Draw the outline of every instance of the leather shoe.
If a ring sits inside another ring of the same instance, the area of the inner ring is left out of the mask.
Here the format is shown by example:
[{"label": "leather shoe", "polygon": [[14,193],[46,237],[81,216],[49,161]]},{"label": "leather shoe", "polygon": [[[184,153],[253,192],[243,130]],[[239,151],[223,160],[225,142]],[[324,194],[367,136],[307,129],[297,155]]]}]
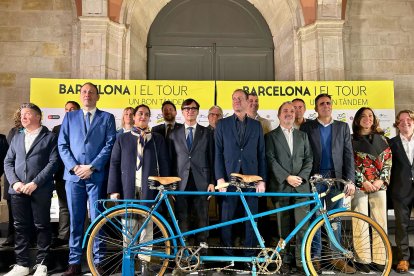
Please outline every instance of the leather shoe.
[{"label": "leather shoe", "polygon": [[397,273],[404,274],[408,272],[409,268],[409,261],[404,260],[400,260],[397,265],[396,270]]},{"label": "leather shoe", "polygon": [[12,238],[8,238],[0,245],[3,247],[14,247],[14,239]]},{"label": "leather shoe", "polygon": [[369,264],[366,264],[358,262],[354,262],[354,265],[355,269],[361,272],[368,273],[371,271]]},{"label": "leather shoe", "polygon": [[69,241],[58,238],[54,238],[52,241],[51,245],[50,246],[51,248],[55,248],[63,246],[68,246],[68,242]]},{"label": "leather shoe", "polygon": [[69,264],[68,269],[61,275],[64,276],[78,276],[82,275],[81,269],[81,265],[79,264]]},{"label": "leather shoe", "polygon": [[353,267],[348,265],[347,262],[342,259],[335,259],[330,261],[330,263],[338,270],[346,274],[352,274],[356,273],[356,269]]},{"label": "leather shoe", "polygon": [[319,260],[315,260],[312,262],[315,270],[318,274],[321,273],[321,264]]},{"label": "leather shoe", "polygon": [[290,265],[290,264],[285,263],[281,265],[280,271],[281,275],[289,275],[291,273],[292,269]]}]

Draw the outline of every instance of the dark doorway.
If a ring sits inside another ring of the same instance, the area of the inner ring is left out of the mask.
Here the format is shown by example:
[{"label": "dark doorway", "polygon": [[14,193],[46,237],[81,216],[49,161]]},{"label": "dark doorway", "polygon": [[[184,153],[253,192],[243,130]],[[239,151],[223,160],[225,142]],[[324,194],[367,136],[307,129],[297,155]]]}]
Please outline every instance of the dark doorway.
[{"label": "dark doorway", "polygon": [[148,79],[159,80],[274,80],[274,62],[273,55],[274,47],[271,33],[265,20],[256,8],[246,0],[172,0],[159,13],[151,26],[148,38]]}]

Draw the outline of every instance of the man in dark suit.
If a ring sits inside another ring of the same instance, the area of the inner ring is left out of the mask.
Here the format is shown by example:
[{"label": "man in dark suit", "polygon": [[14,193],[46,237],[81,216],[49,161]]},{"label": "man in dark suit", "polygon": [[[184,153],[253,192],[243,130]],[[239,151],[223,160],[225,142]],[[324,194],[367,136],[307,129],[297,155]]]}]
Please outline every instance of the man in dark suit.
[{"label": "man in dark suit", "polygon": [[[187,99],[183,102],[181,107],[185,123],[172,132],[169,138],[172,166],[172,173],[182,179],[179,185],[179,191],[214,191],[214,177],[213,173],[214,167],[214,158],[213,154],[214,150],[214,145],[212,133],[209,129],[198,124],[196,120],[199,113],[199,109],[200,105],[193,99]],[[195,216],[196,228],[204,227],[208,225],[208,208],[209,204],[207,196],[178,196],[175,204],[177,217],[181,230],[184,232],[189,230],[190,219],[192,211],[197,210]],[[195,246],[203,242],[207,242],[208,232],[202,232],[196,235],[195,242]]]},{"label": "man in dark suit", "polygon": [[37,244],[38,250],[36,260],[36,275],[47,275],[47,260],[51,239],[50,210],[53,187],[53,175],[57,169],[58,163],[58,154],[57,149],[56,136],[45,127],[41,125],[41,110],[35,104],[30,103],[21,105],[21,121],[24,128],[23,132],[16,134],[12,141],[4,163],[6,176],[10,184],[9,191],[11,198],[12,209],[15,225],[15,244],[16,264],[13,268],[7,275],[29,275],[29,251],[30,233],[32,229],[32,217],[37,233]]},{"label": "man in dark suit", "polygon": [[414,112],[410,110],[402,110],[397,114],[394,126],[398,128],[399,134],[390,140],[390,145],[392,153],[392,165],[390,186],[391,190],[391,196],[395,213],[395,224],[396,226],[395,239],[397,246],[397,259],[398,261],[396,269],[397,273],[407,273],[409,268],[410,253],[409,246],[409,228],[411,212],[414,204],[414,134]]},{"label": "man in dark suit", "polygon": [[[261,181],[256,187],[257,192],[265,192],[266,168],[265,147],[262,127],[259,122],[248,117],[246,113],[248,102],[248,93],[238,88],[232,95],[232,102],[234,113],[232,116],[219,120],[215,132],[215,174],[218,185],[230,180],[230,173],[239,173],[249,175],[257,175],[262,177],[264,181]],[[223,197],[222,206],[222,222],[227,221],[234,218],[239,198],[230,196],[228,197]],[[246,223],[246,230],[244,247],[256,247],[257,240],[250,223]],[[225,247],[232,247],[232,228],[230,226],[222,228],[221,233],[222,242]],[[252,213],[257,213],[258,209],[258,202],[257,197],[246,197],[247,202]],[[255,254],[254,250],[244,250],[245,256],[252,256]],[[245,263],[243,269],[247,270],[251,270],[251,263]],[[231,249],[225,249],[224,253],[228,255],[234,255]],[[235,187],[229,187],[228,191],[235,191]],[[220,189],[224,193],[227,189]],[[252,189],[246,189],[246,191],[252,191]]]},{"label": "man in dark suit", "polygon": [[162,112],[164,120],[164,123],[158,125],[153,127],[150,132],[155,132],[161,134],[163,137],[168,138],[168,137],[173,130],[182,125],[182,124],[176,122],[175,120],[177,113],[175,104],[172,102],[167,100],[163,102],[162,107]]},{"label": "man in dark suit", "polygon": [[[269,175],[269,191],[273,192],[296,193],[308,193],[310,189],[308,181],[312,167],[313,158],[311,149],[308,138],[306,133],[299,131],[294,128],[295,114],[295,110],[292,102],[285,102],[279,107],[278,114],[280,125],[274,130],[265,135],[267,164]],[[295,225],[290,225],[290,211],[279,213],[278,217],[279,233],[281,238],[286,238],[294,228],[306,215],[309,210],[309,206],[304,206],[294,209]],[[296,236],[296,245],[295,249],[296,265],[298,269],[302,268],[300,250],[303,237],[307,228],[305,224]],[[309,200],[307,198],[279,197],[277,198],[272,198],[277,208],[283,207]],[[291,247],[287,245],[284,250],[286,254],[283,261],[283,273],[290,273],[291,268],[294,264],[294,260],[289,253]]]},{"label": "man in dark suit", "polygon": [[[316,120],[307,121],[301,125],[300,129],[308,134],[313,154],[313,165],[311,175],[318,174],[328,178],[339,178],[350,182],[345,186],[346,196],[352,196],[355,190],[355,173],[353,152],[349,127],[346,123],[334,120],[332,117],[332,105],[331,96],[327,94],[319,94],[315,99],[315,111],[319,114]],[[342,189],[333,186],[328,196],[324,197],[327,211],[337,208],[342,207],[343,203],[342,199],[335,202],[330,201],[332,198],[342,192]],[[314,259],[320,259],[322,246],[321,235],[320,231],[315,236],[312,246],[312,254]],[[355,269],[347,264],[343,259],[331,260],[332,265],[342,272],[349,273],[355,273]],[[325,185],[317,185],[318,192],[324,192]],[[315,269],[320,270],[320,262],[314,261]],[[339,231],[336,236],[340,237]]]},{"label": "man in dark suit", "polygon": [[[96,108],[96,104],[99,99],[98,89],[93,83],[86,83],[81,87],[80,94],[82,109],[66,113],[61,128],[58,140],[58,147],[60,156],[65,166],[64,179],[67,181],[65,185],[70,216],[70,233],[69,245],[70,249],[68,270],[62,275],[66,276],[81,275],[82,239],[84,227],[85,216],[87,208],[87,200],[89,200],[90,212],[91,221],[97,217],[98,213],[94,207],[96,201],[106,195],[106,187],[104,187],[104,181],[107,176],[107,165],[116,136],[115,119],[112,114],[102,111]],[[100,243],[95,241],[94,248],[94,261],[98,269],[102,269],[99,265],[100,261],[99,251]]]},{"label": "man in dark suit", "polygon": [[[63,245],[67,245],[69,240],[70,232],[70,224],[69,213],[66,194],[65,187],[65,182],[63,178],[64,170],[64,165],[61,159],[59,157],[59,164],[58,171],[54,174],[55,183],[55,187],[58,198],[59,208],[59,219],[58,236],[52,240],[51,248],[54,248]],[[68,101],[65,105],[65,113],[68,112],[80,109],[80,105],[74,101]],[[51,130],[58,137],[60,131],[61,125],[57,125]]]}]

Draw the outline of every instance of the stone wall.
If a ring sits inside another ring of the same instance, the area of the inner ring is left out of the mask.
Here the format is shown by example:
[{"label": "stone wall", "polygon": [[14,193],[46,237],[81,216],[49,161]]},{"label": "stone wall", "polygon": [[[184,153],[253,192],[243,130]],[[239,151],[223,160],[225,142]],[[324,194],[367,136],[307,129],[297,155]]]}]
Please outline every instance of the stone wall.
[{"label": "stone wall", "polygon": [[20,103],[29,101],[30,77],[71,78],[72,32],[72,25],[74,18],[72,12],[72,1],[64,0],[1,0],[0,5],[0,111],[0,133],[7,133],[12,126],[11,116]]},{"label": "stone wall", "polygon": [[380,80],[389,79],[395,81],[395,103],[397,111],[404,109],[414,109],[414,0],[348,0],[346,15],[347,32],[350,34],[345,48],[347,80]]}]

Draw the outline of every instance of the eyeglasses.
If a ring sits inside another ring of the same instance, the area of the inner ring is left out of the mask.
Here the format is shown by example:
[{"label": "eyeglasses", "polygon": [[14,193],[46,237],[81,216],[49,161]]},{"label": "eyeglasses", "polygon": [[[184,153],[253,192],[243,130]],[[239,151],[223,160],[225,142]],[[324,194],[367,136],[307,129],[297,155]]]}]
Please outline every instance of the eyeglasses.
[{"label": "eyeglasses", "polygon": [[196,107],[183,107],[182,110],[189,112],[190,110],[195,111],[199,109]]},{"label": "eyeglasses", "polygon": [[222,114],[214,113],[209,113],[209,115],[215,116],[219,117],[223,115]]}]

